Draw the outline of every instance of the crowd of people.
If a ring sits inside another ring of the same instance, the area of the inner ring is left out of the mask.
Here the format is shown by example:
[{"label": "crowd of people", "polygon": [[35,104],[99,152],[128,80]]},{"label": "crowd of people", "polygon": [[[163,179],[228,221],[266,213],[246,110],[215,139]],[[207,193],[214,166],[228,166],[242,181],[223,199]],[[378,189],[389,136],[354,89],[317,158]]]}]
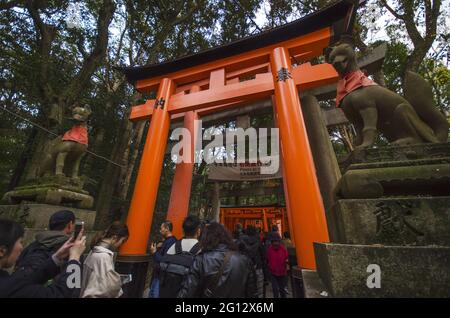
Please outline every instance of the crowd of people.
[{"label": "crowd of people", "polygon": [[[150,244],[150,252],[153,256],[153,267],[148,297],[153,298],[261,298],[266,297],[266,286],[271,283],[274,298],[287,297],[288,264],[292,265],[296,258],[292,256],[293,247],[286,232],[282,241],[276,226],[270,233],[264,234],[251,225],[244,229],[241,224],[237,224],[233,235],[223,225],[216,222],[201,221],[197,216],[187,216],[182,224],[184,236],[178,240],[172,233],[173,226],[170,221],[163,222],[160,227],[161,240]],[[92,240],[89,253],[85,257],[86,239],[83,228],[76,236],[75,232],[75,214],[68,210],[62,210],[53,214],[49,221],[48,231],[37,234],[34,241],[23,250],[24,229],[19,223],[5,219],[0,219],[0,297],[59,298],[117,298],[123,295],[122,287],[126,283],[128,275],[119,274],[115,269],[115,258],[120,247],[129,238],[129,231],[126,225],[116,222],[112,223],[106,230],[96,235]]]},{"label": "crowd of people", "polygon": [[274,298],[286,298],[288,294],[288,269],[296,264],[295,251],[287,231],[283,240],[279,234],[278,226],[274,226],[271,232],[265,234],[250,224],[245,230],[240,223],[236,224],[234,232],[230,233],[223,225],[216,222],[202,222],[195,216],[188,216],[183,223],[184,238],[177,240],[172,233],[172,225],[170,221],[166,221],[161,224],[160,231],[163,240],[153,244],[151,250],[153,257],[153,273],[150,285],[149,298],[170,298],[174,297],[185,298],[266,298],[266,286],[271,283]]}]

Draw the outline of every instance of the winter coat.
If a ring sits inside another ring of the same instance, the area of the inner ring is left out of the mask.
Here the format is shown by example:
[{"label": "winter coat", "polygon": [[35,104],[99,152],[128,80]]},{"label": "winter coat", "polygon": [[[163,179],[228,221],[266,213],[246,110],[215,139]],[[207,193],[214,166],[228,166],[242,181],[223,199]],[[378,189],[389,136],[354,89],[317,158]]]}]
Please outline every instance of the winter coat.
[{"label": "winter coat", "polygon": [[85,298],[118,298],[123,294],[120,274],[115,271],[114,266],[114,259],[115,253],[104,246],[100,245],[94,247],[86,258],[83,267],[83,271],[80,297]]},{"label": "winter coat", "polygon": [[[224,266],[223,273],[217,281],[217,286],[211,286],[224,261],[226,253],[230,250],[224,245],[220,244],[215,250],[201,252],[196,257],[189,273],[182,284],[182,287],[178,295],[179,298],[241,298],[256,297],[256,288],[255,273],[251,261],[245,256],[236,251],[233,251],[226,265]],[[212,293],[207,293],[205,289],[209,289]]]},{"label": "winter coat", "polygon": [[287,267],[288,253],[286,249],[283,245],[279,245],[277,249],[271,244],[267,251],[267,255],[268,267],[271,274],[275,276],[283,276],[287,275]]},{"label": "winter coat", "polygon": [[21,253],[19,258],[16,263],[16,269],[19,270],[33,271],[38,269],[44,263],[70,238],[64,232],[60,231],[46,231],[37,234],[34,241],[27,246]]},{"label": "winter coat", "polygon": [[50,257],[42,263],[40,267],[33,271],[19,271],[9,275],[5,270],[0,270],[0,298],[66,298],[77,297],[80,289],[67,283],[75,280],[70,276],[75,273],[74,268],[78,268],[78,273],[81,274],[81,267],[79,262],[74,260],[68,262],[67,272],[62,273],[51,285],[43,286],[47,281],[57,275],[60,269]]},{"label": "winter coat", "polygon": [[264,249],[258,237],[256,236],[250,236],[242,234],[237,238],[235,242],[236,242],[239,248],[240,252],[250,258],[254,265],[256,269],[262,269],[263,267],[265,255],[264,257]]}]

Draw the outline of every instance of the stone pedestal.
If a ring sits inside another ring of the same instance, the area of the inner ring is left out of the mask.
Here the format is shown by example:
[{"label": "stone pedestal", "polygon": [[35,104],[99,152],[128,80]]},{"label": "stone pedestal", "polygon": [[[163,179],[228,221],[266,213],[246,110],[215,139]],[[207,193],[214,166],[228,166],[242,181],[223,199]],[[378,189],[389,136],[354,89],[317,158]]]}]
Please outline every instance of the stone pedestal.
[{"label": "stone pedestal", "polygon": [[389,196],[403,196],[407,195],[422,196],[450,196],[450,142],[442,144],[428,144],[405,146],[389,146],[372,149],[368,149],[358,153],[357,158],[352,157],[352,162],[346,169],[335,190],[336,198],[341,199],[356,199],[379,198]]},{"label": "stone pedestal", "polygon": [[450,246],[450,197],[413,197],[409,198],[358,199],[350,200],[340,200],[334,205],[329,214],[329,227],[330,237],[332,242],[347,244],[366,244],[403,245],[422,246],[429,245]]},{"label": "stone pedestal", "polygon": [[[315,243],[315,250],[318,274],[324,284],[334,297],[450,297],[450,247],[428,247],[356,245],[329,243]],[[379,287],[371,285],[374,265],[379,267],[380,277],[380,283]]]},{"label": "stone pedestal", "polygon": [[[352,164],[348,165],[335,191],[337,199],[331,209],[327,210],[327,219],[331,243],[314,243],[314,247],[318,276],[331,297],[450,297],[450,143],[401,146],[390,146],[365,150],[353,156]],[[310,279],[305,280],[306,295],[317,296],[316,286],[321,286],[314,279],[314,273],[308,273]]]},{"label": "stone pedestal", "polygon": [[18,204],[23,201],[30,201],[55,205],[61,205],[59,204],[70,205],[82,209],[89,209],[93,207],[94,201],[87,191],[83,190],[83,183],[82,179],[74,179],[63,176],[47,176],[41,178],[38,180],[31,180],[26,184],[6,193],[2,199],[5,203],[14,204]]},{"label": "stone pedestal", "polygon": [[307,269],[301,270],[303,279],[304,295],[305,298],[331,298],[331,296],[324,285],[317,272],[312,270],[305,270]]}]

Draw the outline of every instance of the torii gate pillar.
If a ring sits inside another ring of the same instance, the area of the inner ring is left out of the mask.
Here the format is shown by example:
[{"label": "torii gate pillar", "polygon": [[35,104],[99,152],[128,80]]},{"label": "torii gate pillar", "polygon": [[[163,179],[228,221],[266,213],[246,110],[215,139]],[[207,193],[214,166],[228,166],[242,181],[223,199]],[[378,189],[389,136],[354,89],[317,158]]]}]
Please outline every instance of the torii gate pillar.
[{"label": "torii gate pillar", "polygon": [[315,269],[315,260],[313,246],[313,242],[325,242],[329,241],[324,209],[315,173],[314,164],[303,117],[296,85],[291,75],[290,55],[285,47],[276,47],[271,54],[271,68],[274,78],[275,102],[275,109],[277,113],[280,132],[280,136],[283,152],[282,151],[289,202],[291,209],[292,225],[298,262],[302,268]]}]

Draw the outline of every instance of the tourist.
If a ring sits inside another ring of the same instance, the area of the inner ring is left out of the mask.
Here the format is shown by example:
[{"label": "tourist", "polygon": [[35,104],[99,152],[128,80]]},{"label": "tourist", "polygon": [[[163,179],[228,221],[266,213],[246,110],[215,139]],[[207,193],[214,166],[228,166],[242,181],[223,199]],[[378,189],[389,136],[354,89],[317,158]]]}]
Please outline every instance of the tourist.
[{"label": "tourist", "polygon": [[240,223],[236,223],[234,227],[234,229],[233,236],[235,240],[240,238],[243,234],[244,235],[243,225]]},{"label": "tourist", "polygon": [[287,231],[285,232],[284,233],[284,238],[282,241],[282,243],[285,247],[288,252],[289,267],[292,268],[292,267],[297,265],[296,254],[295,248],[292,242],[290,237],[290,233]]},{"label": "tourist", "polygon": [[[16,222],[10,220],[0,219],[0,298],[68,298],[78,296],[79,290],[76,284],[68,283],[78,279],[73,275],[81,274],[81,266],[79,260],[85,249],[86,238],[83,234],[83,229],[76,239],[70,238],[53,254],[34,271],[20,271],[10,275],[6,270],[14,266],[23,249],[22,242],[24,234],[24,230],[22,226]],[[44,286],[45,283],[59,272],[59,267],[67,258],[69,259],[66,271],[63,273],[49,285]]]},{"label": "tourist", "polygon": [[267,251],[267,258],[268,268],[271,275],[271,281],[273,292],[274,298],[279,298],[280,294],[282,298],[287,298],[287,269],[288,253],[285,247],[281,243],[281,239],[278,233],[271,233],[271,235],[267,238],[271,243]]},{"label": "tourist", "polygon": [[255,272],[256,278],[256,282],[257,298],[263,298],[264,278],[265,254],[263,245],[260,241],[259,235],[257,232],[255,226],[249,225],[246,229],[246,235],[243,237],[242,242],[245,246],[246,251],[245,255],[249,257],[252,262]]},{"label": "tourist", "polygon": [[189,273],[183,283],[178,297],[183,298],[233,298],[256,297],[255,279],[251,262],[246,256],[239,253],[231,235],[222,225],[216,222],[211,222],[209,226],[205,227],[200,238],[200,243],[201,251],[196,257]]},{"label": "tourist", "polygon": [[[187,216],[184,221],[182,225],[184,236],[179,242],[181,242],[182,251],[190,251],[194,246],[198,244],[198,238],[200,237],[201,229],[201,222],[197,216]],[[173,244],[166,253],[174,256],[175,252],[175,244]]]},{"label": "tourist", "polygon": [[160,233],[164,240],[160,250],[157,249],[156,243],[152,243],[150,247],[150,252],[153,256],[154,265],[153,270],[152,278],[149,295],[149,298],[159,298],[159,273],[160,263],[162,258],[167,252],[170,247],[177,241],[176,237],[172,235],[173,226],[170,221],[166,220],[161,224],[160,229]]},{"label": "tourist", "polygon": [[195,255],[199,252],[200,248],[198,239],[200,235],[201,227],[201,222],[197,216],[187,216],[183,222],[182,226],[184,234],[184,238],[174,243],[163,257],[160,263],[160,285],[159,294],[160,298],[173,298],[177,297],[183,281],[193,263]]},{"label": "tourist", "polygon": [[115,256],[121,245],[128,239],[129,235],[128,227],[119,222],[115,222],[105,231],[97,235],[93,240],[91,244],[91,250],[84,263],[81,290],[81,298],[118,298],[123,294],[122,287],[122,282],[121,275],[115,271],[114,265],[115,261]]},{"label": "tourist", "polygon": [[48,227],[49,230],[38,233],[35,237],[35,241],[29,244],[22,252],[16,264],[16,269],[19,270],[32,271],[38,268],[70,238],[75,228],[75,216],[73,212],[68,210],[61,210],[56,212],[50,217]]},{"label": "tourist", "polygon": [[257,227],[256,230],[261,243],[262,244],[264,245],[265,235],[261,228],[259,227]]}]

